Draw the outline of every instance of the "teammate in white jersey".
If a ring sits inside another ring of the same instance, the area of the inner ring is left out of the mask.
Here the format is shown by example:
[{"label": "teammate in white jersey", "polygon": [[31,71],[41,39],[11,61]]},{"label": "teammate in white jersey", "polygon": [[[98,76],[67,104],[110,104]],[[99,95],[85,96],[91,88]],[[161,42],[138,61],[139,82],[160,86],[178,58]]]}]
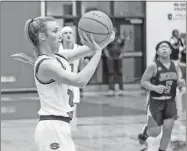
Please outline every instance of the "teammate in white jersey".
[{"label": "teammate in white jersey", "polygon": [[[99,62],[101,57],[101,50],[114,40],[115,36],[114,31],[109,39],[107,39],[106,43],[100,46],[96,44],[91,34],[89,39],[85,34],[81,39],[83,46],[81,46],[75,50],[71,51],[62,52],[59,54],[57,54],[61,41],[61,35],[59,29],[55,20],[53,17],[36,17],[38,18],[28,20],[25,25],[25,33],[29,42],[31,45],[36,55],[35,59],[29,57],[23,54],[13,55],[14,59],[19,59],[25,62],[34,63],[34,76],[37,89],[39,96],[41,106],[39,112],[38,112],[40,119],[35,131],[35,139],[37,146],[38,151],[51,151],[55,150],[62,151],[75,151],[74,144],[71,137],[70,123],[72,116],[74,108],[74,102],[73,104],[74,95],[72,90],[72,86],[80,87],[84,87],[88,82],[94,73]],[[88,64],[82,71],[77,74],[72,72],[68,62],[70,62],[83,57],[90,54],[93,54],[92,58]]]},{"label": "teammate in white jersey", "polygon": [[[64,27],[63,27],[61,31],[62,37],[62,44],[61,44],[58,52],[60,53],[64,51],[67,51],[76,49],[80,46],[77,44],[75,44],[74,40],[74,36],[73,29],[71,27],[67,26],[66,26]],[[71,64],[70,62],[71,70],[72,72],[77,73],[80,68],[81,64],[83,61],[82,57],[81,59],[74,60]],[[78,87],[74,87],[74,103],[80,103],[80,92]]]},{"label": "teammate in white jersey", "polygon": [[[61,44],[59,49],[59,53],[63,51],[68,51],[74,49],[76,49],[80,46],[76,44],[75,43],[75,42],[73,30],[70,26],[67,26],[63,27],[61,31],[62,37],[62,44]],[[76,113],[76,109],[77,103],[80,103],[80,89],[77,87],[75,87],[73,88],[74,92],[74,98],[73,102],[75,103],[74,107],[74,111],[75,109],[73,116],[74,114],[74,116],[71,122],[73,128],[76,129],[77,123]],[[80,70],[83,65],[83,59],[81,58],[82,59],[78,59],[71,63],[70,62],[71,70],[72,72],[76,73]]]}]

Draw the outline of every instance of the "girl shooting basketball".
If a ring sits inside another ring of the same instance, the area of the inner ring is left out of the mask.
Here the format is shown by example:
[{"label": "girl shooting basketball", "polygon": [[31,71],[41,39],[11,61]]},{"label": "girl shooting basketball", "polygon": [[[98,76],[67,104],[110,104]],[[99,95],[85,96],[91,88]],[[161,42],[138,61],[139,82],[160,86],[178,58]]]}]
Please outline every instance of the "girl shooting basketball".
[{"label": "girl shooting basketball", "polygon": [[[60,45],[61,41],[61,35],[59,31],[59,28],[53,17],[36,17],[38,18],[28,20],[25,25],[25,33],[29,42],[33,48],[36,55],[35,59],[30,58],[25,55],[21,54],[21,60],[22,60],[28,63],[34,63],[34,74],[35,82],[39,96],[41,106],[39,112],[38,112],[40,120],[36,127],[35,134],[35,140],[39,151],[50,151],[54,150],[63,151],[75,151],[74,144],[71,137],[71,132],[69,124],[72,118],[74,109],[74,102],[73,104],[74,95],[72,90],[72,86],[80,87],[84,87],[88,82],[94,73],[99,62],[101,57],[101,50],[116,38],[114,33],[100,46],[95,42],[91,34],[89,37],[84,34],[81,38],[82,43],[85,46],[81,46],[75,50],[71,51],[67,51],[58,55],[56,55]],[[72,73],[68,61],[73,61],[82,57],[83,57],[89,54],[93,54],[92,58],[85,68],[79,73]],[[20,56],[14,55],[15,59],[19,59]]]},{"label": "girl shooting basketball", "polygon": [[177,112],[175,99],[176,95],[176,90],[177,86],[180,87],[184,86],[185,84],[184,80],[181,80],[179,75],[180,71],[180,70],[179,66],[172,61],[170,60],[170,56],[172,48],[171,44],[167,41],[162,41],[156,45],[156,54],[155,61],[151,65],[147,67],[146,71],[145,71],[141,80],[141,85],[146,89],[150,91],[147,106],[147,123],[143,129],[142,133],[138,135],[138,137],[140,144],[144,144],[147,138],[150,137],[156,137],[160,134],[161,130],[161,126],[163,126],[163,132],[162,137],[160,143],[159,151],[165,151],[169,143],[171,136],[172,130],[174,125],[174,121],[177,117]]}]

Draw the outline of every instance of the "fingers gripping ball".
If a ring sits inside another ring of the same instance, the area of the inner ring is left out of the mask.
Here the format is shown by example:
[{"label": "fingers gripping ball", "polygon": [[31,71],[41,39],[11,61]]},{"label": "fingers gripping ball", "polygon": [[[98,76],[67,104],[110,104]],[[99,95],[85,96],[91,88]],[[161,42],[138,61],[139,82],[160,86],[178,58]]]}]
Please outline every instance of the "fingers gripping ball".
[{"label": "fingers gripping ball", "polygon": [[109,38],[112,33],[113,29],[113,25],[110,18],[104,13],[100,11],[92,11],[88,12],[82,16],[78,24],[78,30],[79,36],[83,36],[82,35],[84,32],[88,37],[91,32],[93,36],[96,43],[97,42],[99,44],[103,42]]}]

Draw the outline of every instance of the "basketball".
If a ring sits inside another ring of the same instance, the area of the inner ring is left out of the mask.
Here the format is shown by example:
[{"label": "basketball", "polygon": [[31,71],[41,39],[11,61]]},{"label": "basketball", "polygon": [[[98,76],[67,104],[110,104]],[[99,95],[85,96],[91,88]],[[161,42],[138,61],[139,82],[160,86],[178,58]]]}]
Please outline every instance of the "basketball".
[{"label": "basketball", "polygon": [[78,32],[80,37],[84,32],[88,37],[88,34],[92,33],[93,36],[96,43],[97,42],[99,44],[103,42],[109,38],[113,30],[113,25],[111,19],[104,13],[100,11],[90,11],[83,15],[79,21],[78,26]]}]

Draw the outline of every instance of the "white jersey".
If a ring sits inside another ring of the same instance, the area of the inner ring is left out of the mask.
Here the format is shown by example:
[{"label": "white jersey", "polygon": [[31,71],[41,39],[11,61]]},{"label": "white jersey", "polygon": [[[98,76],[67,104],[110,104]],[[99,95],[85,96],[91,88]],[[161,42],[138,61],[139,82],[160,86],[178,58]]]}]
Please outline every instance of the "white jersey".
[{"label": "white jersey", "polygon": [[[73,102],[76,103],[80,103],[80,89],[77,87],[72,88],[74,89],[74,98]],[[71,69],[72,72],[77,73],[78,73],[79,66],[80,60],[76,59],[78,60],[73,61],[75,62],[70,63]],[[68,49],[64,49],[62,45],[60,45],[59,52],[64,51],[68,51]],[[79,47],[77,44],[74,44],[73,49],[75,49]]]},{"label": "white jersey", "polygon": [[[79,64],[80,60],[76,59],[78,60],[73,61],[75,62],[70,63],[71,67],[71,71],[75,73],[78,73]],[[64,51],[68,51],[68,49],[64,49],[61,43],[59,50],[59,52]],[[73,49],[75,49],[79,47],[77,44],[74,44]]]},{"label": "white jersey", "polygon": [[[54,59],[54,58],[46,56],[47,55],[41,55],[43,56],[39,56],[35,64],[34,68],[34,72],[35,82],[39,96],[40,100],[41,107],[39,111],[38,112],[39,115],[55,115],[59,116],[70,117],[71,119],[74,110],[73,97],[73,92],[72,94],[73,89],[72,86],[66,85],[68,84],[59,83],[59,82],[52,79],[49,82],[45,83],[41,82],[37,77],[37,73],[40,65],[45,59]],[[66,59],[61,56],[56,56],[57,59],[55,59],[57,64],[59,64],[60,63],[63,68],[68,71],[71,72],[71,68],[70,68],[69,64]]]}]

